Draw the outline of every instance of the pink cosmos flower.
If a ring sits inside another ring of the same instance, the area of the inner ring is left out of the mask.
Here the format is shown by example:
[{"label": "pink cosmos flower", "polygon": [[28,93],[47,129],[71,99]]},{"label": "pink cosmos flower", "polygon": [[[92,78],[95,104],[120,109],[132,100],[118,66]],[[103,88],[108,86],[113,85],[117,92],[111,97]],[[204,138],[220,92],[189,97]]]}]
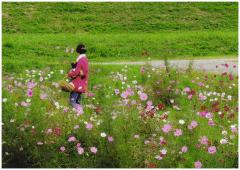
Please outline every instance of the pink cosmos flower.
[{"label": "pink cosmos flower", "polygon": [[169,124],[165,124],[163,128],[162,127],[162,131],[165,133],[168,133],[172,128],[173,127]]},{"label": "pink cosmos flower", "polygon": [[21,104],[21,106],[26,107],[30,105],[31,104],[24,101],[22,101]]},{"label": "pink cosmos flower", "polygon": [[205,117],[206,116],[208,112],[207,111],[203,111],[198,114],[202,117]]},{"label": "pink cosmos flower", "polygon": [[87,95],[88,97],[92,97],[96,95],[95,94],[91,92],[88,92]]},{"label": "pink cosmos flower", "polygon": [[145,72],[145,68],[143,66],[140,68],[140,72],[143,74]]},{"label": "pink cosmos flower", "polygon": [[129,96],[133,96],[134,95],[134,91],[130,88],[129,87],[126,91],[126,92]]},{"label": "pink cosmos flower", "polygon": [[194,164],[195,168],[201,168],[202,167],[202,163],[200,161],[196,161]]},{"label": "pink cosmos flower", "polygon": [[93,128],[93,124],[91,123],[87,123],[86,125],[86,129],[91,130]]},{"label": "pink cosmos flower", "polygon": [[119,89],[115,89],[115,93],[117,96],[120,92]]},{"label": "pink cosmos flower", "polygon": [[38,84],[33,82],[34,81],[29,81],[27,85],[28,89],[32,89]]},{"label": "pink cosmos flower", "polygon": [[203,145],[208,145],[208,138],[205,136],[201,136],[199,140],[198,141]]},{"label": "pink cosmos flower", "polygon": [[125,99],[128,97],[128,93],[127,92],[123,92],[122,94],[121,92],[121,97]]},{"label": "pink cosmos flower", "polygon": [[201,92],[199,95],[199,100],[201,100],[202,101],[207,99],[206,95],[205,97]]},{"label": "pink cosmos flower", "polygon": [[96,154],[98,150],[96,147],[91,147],[90,150],[93,154]]},{"label": "pink cosmos flower", "polygon": [[180,129],[176,129],[174,133],[174,136],[181,136],[182,134],[182,130]]},{"label": "pink cosmos flower", "polygon": [[47,99],[48,95],[44,93],[43,93],[41,94],[40,95],[40,99],[43,100]]},{"label": "pink cosmos flower", "polygon": [[183,91],[186,92],[186,93],[191,91],[192,90],[188,87],[185,87]]},{"label": "pink cosmos flower", "polygon": [[191,125],[194,129],[195,128],[199,125],[198,124],[197,122],[193,120],[191,123]]},{"label": "pink cosmos flower", "polygon": [[114,138],[112,136],[108,136],[108,140],[109,142],[113,142],[114,140]]},{"label": "pink cosmos flower", "polygon": [[213,115],[209,112],[204,116],[208,119],[209,119],[213,117]]},{"label": "pink cosmos flower", "polygon": [[32,89],[28,89],[27,91],[27,95],[28,97],[32,97],[33,95]]},{"label": "pink cosmos flower", "polygon": [[147,105],[150,106],[152,106],[152,101],[150,99],[148,102],[147,100]]},{"label": "pink cosmos flower", "polygon": [[77,117],[78,116],[83,114],[83,107],[79,104],[77,104],[75,109],[76,109],[77,113]]},{"label": "pink cosmos flower", "polygon": [[189,96],[188,94],[188,98],[189,100],[192,99],[193,95],[191,93]]},{"label": "pink cosmos flower", "polygon": [[158,155],[154,157],[158,160],[162,160],[164,158],[159,155]]},{"label": "pink cosmos flower", "polygon": [[189,150],[188,149],[187,146],[183,146],[181,149],[182,152],[185,153]]},{"label": "pink cosmos flower", "polygon": [[84,148],[80,147],[77,147],[77,151],[79,155],[82,155],[84,152]]},{"label": "pink cosmos flower", "polygon": [[204,83],[200,82],[199,81],[198,86],[203,87],[204,85]]},{"label": "pink cosmos flower", "polygon": [[234,126],[231,127],[231,132],[236,133],[237,132],[237,128]]},{"label": "pink cosmos flower", "polygon": [[217,150],[215,146],[211,146],[209,147],[208,148],[208,153],[211,154],[215,154]]},{"label": "pink cosmos flower", "polygon": [[63,146],[61,146],[60,149],[61,152],[64,152],[65,151],[65,147]]},{"label": "pink cosmos flower", "polygon": [[75,142],[76,140],[77,139],[73,136],[71,136],[68,138],[68,142]]},{"label": "pink cosmos flower", "polygon": [[140,99],[143,101],[147,100],[148,97],[147,94],[143,93],[140,94]]},{"label": "pink cosmos flower", "polygon": [[65,114],[66,113],[68,112],[68,108],[64,108],[63,110]]},{"label": "pink cosmos flower", "polygon": [[75,125],[74,128],[75,129],[79,129],[81,127],[79,125]]},{"label": "pink cosmos flower", "polygon": [[50,134],[52,133],[52,129],[50,128],[46,130],[48,131],[45,133]]},{"label": "pink cosmos flower", "polygon": [[209,120],[208,123],[209,126],[215,126],[215,122],[213,120]]}]

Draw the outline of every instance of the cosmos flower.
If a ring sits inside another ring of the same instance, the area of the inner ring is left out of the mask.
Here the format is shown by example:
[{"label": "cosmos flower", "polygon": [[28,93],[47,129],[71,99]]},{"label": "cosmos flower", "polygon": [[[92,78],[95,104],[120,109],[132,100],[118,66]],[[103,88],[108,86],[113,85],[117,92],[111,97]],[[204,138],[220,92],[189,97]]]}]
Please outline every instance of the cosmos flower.
[{"label": "cosmos flower", "polygon": [[76,140],[77,139],[73,136],[71,136],[68,138],[68,142],[75,142]]},{"label": "cosmos flower", "polygon": [[183,146],[181,149],[182,154],[183,153],[186,153],[188,151],[188,147],[187,146]]},{"label": "cosmos flower", "polygon": [[114,140],[114,138],[112,136],[108,136],[108,140],[109,142],[113,142]]},{"label": "cosmos flower", "polygon": [[202,163],[199,161],[197,161],[194,163],[194,167],[197,168],[201,168],[202,167]]},{"label": "cosmos flower", "polygon": [[65,151],[65,147],[63,146],[61,146],[60,149],[61,152],[64,152]]},{"label": "cosmos flower", "polygon": [[182,134],[182,130],[180,129],[176,129],[174,133],[174,136],[181,136]]},{"label": "cosmos flower", "polygon": [[143,93],[140,94],[140,99],[143,101],[147,100],[148,97],[147,94]]},{"label": "cosmos flower", "polygon": [[86,129],[91,130],[93,128],[93,124],[91,123],[87,123],[86,125]]},{"label": "cosmos flower", "polygon": [[105,132],[103,132],[99,135],[104,138],[105,137],[107,136]]},{"label": "cosmos flower", "polygon": [[82,155],[84,152],[84,148],[80,147],[77,147],[77,151],[79,155]]},{"label": "cosmos flower", "polygon": [[211,154],[215,154],[217,150],[215,146],[211,146],[209,147],[208,148],[208,153]]},{"label": "cosmos flower", "polygon": [[33,96],[33,92],[32,89],[28,89],[27,91],[27,95],[28,97],[32,97]]},{"label": "cosmos flower", "polygon": [[198,141],[203,145],[208,145],[208,138],[205,136],[201,136],[199,140]]},{"label": "cosmos flower", "polygon": [[172,128],[173,127],[169,124],[165,124],[163,128],[162,127],[162,131],[165,133],[168,133]]},{"label": "cosmos flower", "polygon": [[96,154],[98,150],[96,147],[90,147],[90,151],[94,154]]}]

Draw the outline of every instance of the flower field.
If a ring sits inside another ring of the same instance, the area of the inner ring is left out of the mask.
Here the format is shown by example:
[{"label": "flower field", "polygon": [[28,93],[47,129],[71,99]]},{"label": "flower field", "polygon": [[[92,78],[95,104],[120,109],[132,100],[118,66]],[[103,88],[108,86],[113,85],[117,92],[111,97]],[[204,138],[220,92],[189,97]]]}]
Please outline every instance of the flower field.
[{"label": "flower field", "polygon": [[[190,67],[187,71],[170,69],[168,66],[163,70],[146,65],[142,66],[110,66],[90,65],[89,92],[83,96],[82,107],[77,110],[72,109],[69,103],[69,93],[61,91],[58,85],[58,81],[63,79],[68,70],[66,65],[64,69],[56,67],[34,70],[25,70],[15,73],[3,73],[3,113],[2,136],[3,167],[25,167],[72,168],[95,167],[102,168],[106,167],[151,168],[219,168],[223,167],[232,168],[238,167],[238,131],[237,127],[238,113],[238,76],[227,72],[219,74],[194,72]],[[216,67],[233,67],[237,69],[235,65],[224,64]]]}]

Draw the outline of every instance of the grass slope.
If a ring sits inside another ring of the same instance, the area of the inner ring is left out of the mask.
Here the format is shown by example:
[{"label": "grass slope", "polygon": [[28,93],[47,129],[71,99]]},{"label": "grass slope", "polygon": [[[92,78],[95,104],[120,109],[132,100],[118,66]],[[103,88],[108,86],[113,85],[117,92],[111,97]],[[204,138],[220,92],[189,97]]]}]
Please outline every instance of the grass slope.
[{"label": "grass slope", "polygon": [[3,33],[61,33],[72,32],[70,33],[83,32],[105,33],[116,32],[148,32],[171,31],[182,30],[180,31],[199,30],[226,30],[237,31],[237,20],[238,7],[237,3],[204,3],[181,3],[172,2],[168,3],[3,3]]},{"label": "grass slope", "polygon": [[[238,16],[237,12],[238,4],[230,2],[224,3],[19,3],[7,2],[3,4],[3,64],[10,68],[20,66],[25,62],[22,58],[28,58],[28,65],[37,67],[42,64],[51,64],[55,63],[59,64],[68,57],[74,59],[76,54],[65,54],[66,48],[74,48],[79,42],[83,42],[87,45],[89,58],[93,61],[134,60],[145,60],[149,57],[153,59],[162,59],[165,57],[172,59],[181,59],[201,57],[222,57],[237,56],[237,45],[238,41],[237,24]],[[56,47],[61,47],[57,51]]]}]

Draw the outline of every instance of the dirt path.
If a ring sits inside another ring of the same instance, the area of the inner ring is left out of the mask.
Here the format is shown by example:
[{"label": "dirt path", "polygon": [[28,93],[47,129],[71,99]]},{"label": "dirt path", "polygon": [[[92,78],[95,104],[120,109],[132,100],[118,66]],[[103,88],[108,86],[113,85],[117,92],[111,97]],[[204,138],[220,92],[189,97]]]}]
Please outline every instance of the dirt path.
[{"label": "dirt path", "polygon": [[[238,73],[238,60],[236,59],[202,59],[198,60],[192,60],[193,62],[193,69],[204,71],[216,72],[221,73],[227,71],[236,74]],[[135,61],[123,62],[102,62],[92,63],[92,64],[111,65],[143,65],[147,63],[148,63],[155,67],[163,67],[164,69],[164,61],[162,60],[151,60],[146,62],[142,61],[138,61],[134,62]],[[169,60],[170,66],[177,68],[183,69],[187,69],[189,64],[192,61],[190,60]]]}]

